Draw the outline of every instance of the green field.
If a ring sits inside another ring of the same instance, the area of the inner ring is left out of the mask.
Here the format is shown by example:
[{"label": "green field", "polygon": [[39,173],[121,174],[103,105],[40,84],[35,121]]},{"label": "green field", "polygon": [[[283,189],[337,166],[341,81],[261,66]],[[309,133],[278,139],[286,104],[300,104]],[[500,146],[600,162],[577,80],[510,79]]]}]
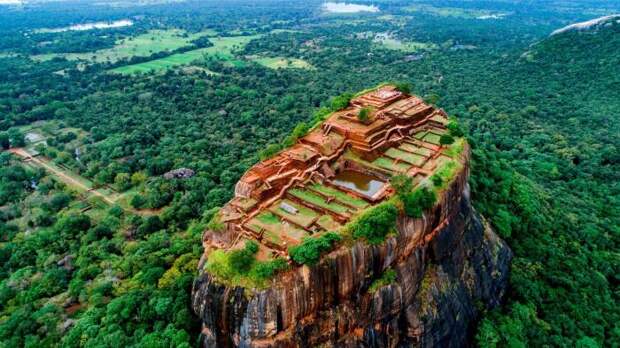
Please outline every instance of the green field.
[{"label": "green field", "polygon": [[509,13],[477,9],[471,9],[448,7],[437,7],[429,5],[419,4],[421,5],[413,5],[406,8],[407,12],[416,12],[430,14],[443,17],[454,17],[472,19],[489,19],[493,18],[498,19],[505,17]]},{"label": "green field", "polygon": [[427,50],[436,48],[436,45],[431,43],[415,42],[402,41],[397,39],[389,38],[385,39],[377,40],[377,44],[384,48],[393,50],[397,50],[405,52],[415,52],[421,50]]},{"label": "green field", "polygon": [[309,69],[313,69],[313,66],[307,62],[303,60],[294,58],[274,57],[251,57],[250,59],[254,61],[259,64],[272,69],[288,68]]},{"label": "green field", "polygon": [[52,59],[56,57],[63,57],[69,60],[79,60],[97,63],[103,63],[107,62],[112,63],[126,58],[135,57],[145,57],[157,53],[165,51],[172,51],[182,47],[190,45],[191,41],[203,36],[210,36],[215,35],[215,31],[209,30],[189,34],[183,30],[177,29],[171,29],[167,30],[152,30],[144,34],[117,41],[115,46],[111,48],[85,53],[65,53],[37,55],[30,57],[35,60],[43,61]]},{"label": "green field", "polygon": [[162,70],[181,65],[188,64],[192,62],[209,56],[229,63],[236,66],[244,64],[244,62],[234,58],[233,51],[239,49],[243,48],[246,44],[252,40],[260,37],[260,35],[253,35],[251,36],[242,36],[222,37],[210,39],[213,44],[213,46],[176,54],[166,57],[145,62],[121,67],[110,70],[111,72],[123,74],[129,74]]}]

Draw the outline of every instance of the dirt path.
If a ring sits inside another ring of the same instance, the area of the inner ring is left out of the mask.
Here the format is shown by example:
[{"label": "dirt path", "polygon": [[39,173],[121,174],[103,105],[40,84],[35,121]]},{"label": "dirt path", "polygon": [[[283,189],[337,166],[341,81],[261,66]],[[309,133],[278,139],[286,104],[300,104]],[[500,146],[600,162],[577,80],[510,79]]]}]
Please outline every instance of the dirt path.
[{"label": "dirt path", "polygon": [[99,197],[110,204],[114,204],[117,200],[95,189],[91,189],[81,182],[73,178],[62,171],[48,164],[47,161],[33,156],[26,151],[22,148],[12,148],[8,151],[26,160],[30,161],[44,168],[50,172],[54,174],[62,181],[66,184],[75,187]]}]

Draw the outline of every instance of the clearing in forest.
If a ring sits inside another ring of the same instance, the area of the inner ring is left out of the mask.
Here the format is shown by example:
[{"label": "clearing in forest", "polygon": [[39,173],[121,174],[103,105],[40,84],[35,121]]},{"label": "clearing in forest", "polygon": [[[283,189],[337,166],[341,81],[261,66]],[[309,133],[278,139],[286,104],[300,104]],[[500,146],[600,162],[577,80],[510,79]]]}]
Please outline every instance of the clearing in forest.
[{"label": "clearing in forest", "polygon": [[254,61],[259,64],[272,69],[288,68],[309,69],[313,69],[313,66],[304,60],[295,58],[279,57],[268,57],[252,56],[248,56],[248,58]]},{"label": "clearing in forest", "polygon": [[147,33],[117,41],[114,47],[86,53],[64,53],[36,55],[31,57],[33,60],[43,61],[52,59],[56,57],[63,57],[69,60],[81,60],[96,63],[113,63],[123,59],[134,57],[147,57],[153,54],[168,51],[172,51],[190,45],[193,40],[205,36],[212,36],[216,34],[213,30],[207,30],[197,33],[188,33],[183,30],[177,29],[170,29],[168,30],[152,30]]},{"label": "clearing in forest", "polygon": [[252,35],[250,36],[236,36],[211,38],[210,40],[213,44],[213,46],[176,54],[166,57],[145,62],[121,67],[110,70],[111,72],[125,74],[163,70],[177,66],[187,64],[205,57],[213,57],[216,59],[227,62],[234,66],[239,66],[245,63],[234,58],[233,51],[243,48],[246,44],[252,40],[260,37],[260,35]]}]

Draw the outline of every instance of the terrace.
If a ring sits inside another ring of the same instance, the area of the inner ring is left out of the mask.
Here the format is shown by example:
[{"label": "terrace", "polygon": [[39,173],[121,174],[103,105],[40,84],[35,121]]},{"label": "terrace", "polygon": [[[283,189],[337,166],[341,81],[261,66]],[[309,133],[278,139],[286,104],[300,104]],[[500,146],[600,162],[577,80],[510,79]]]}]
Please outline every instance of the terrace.
[{"label": "terrace", "polygon": [[[353,99],[346,109],[331,114],[321,125],[300,139],[297,144],[252,167],[236,185],[235,198],[222,209],[220,220],[224,226],[222,233],[229,235],[227,244],[207,232],[204,242],[225,249],[238,249],[244,240],[255,240],[261,247],[259,254],[267,258],[276,255],[286,256],[289,247],[299,244],[304,237],[339,229],[367,209],[390,197],[394,191],[388,182],[393,175],[402,174],[410,176],[416,185],[433,174],[440,165],[449,159],[443,152],[439,139],[446,131],[447,117],[444,112],[424,103],[420,98],[407,95],[390,86],[384,86]],[[357,116],[363,108],[370,110],[367,120],[360,120]]]}]

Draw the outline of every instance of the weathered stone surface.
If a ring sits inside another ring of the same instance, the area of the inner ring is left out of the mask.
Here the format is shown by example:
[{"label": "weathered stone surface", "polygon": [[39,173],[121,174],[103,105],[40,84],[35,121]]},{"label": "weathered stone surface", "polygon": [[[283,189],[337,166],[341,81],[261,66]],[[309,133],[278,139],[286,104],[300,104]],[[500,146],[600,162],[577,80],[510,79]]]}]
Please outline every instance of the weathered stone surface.
[{"label": "weathered stone surface", "polygon": [[[506,245],[473,209],[470,202],[467,167],[443,194],[438,205],[420,220],[401,216],[397,222],[398,236],[390,238],[382,245],[374,246],[358,243],[351,247],[344,246],[324,257],[320,263],[312,267],[300,267],[277,277],[270,288],[259,291],[237,288],[228,288],[215,282],[208,273],[201,273],[195,282],[193,292],[193,308],[203,322],[202,343],[204,347],[311,347],[322,346],[359,347],[399,347],[420,346],[461,347],[471,340],[473,326],[482,307],[488,308],[498,305],[506,288],[512,254]],[[370,294],[369,286],[389,267],[397,272],[397,281]]]}]

